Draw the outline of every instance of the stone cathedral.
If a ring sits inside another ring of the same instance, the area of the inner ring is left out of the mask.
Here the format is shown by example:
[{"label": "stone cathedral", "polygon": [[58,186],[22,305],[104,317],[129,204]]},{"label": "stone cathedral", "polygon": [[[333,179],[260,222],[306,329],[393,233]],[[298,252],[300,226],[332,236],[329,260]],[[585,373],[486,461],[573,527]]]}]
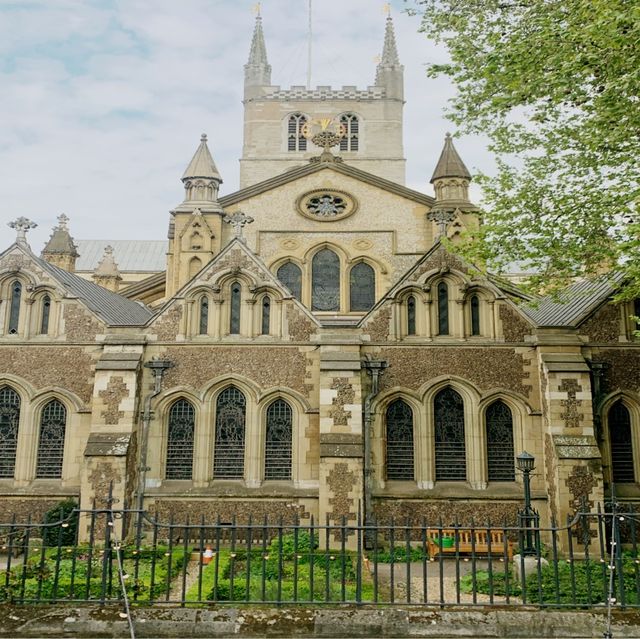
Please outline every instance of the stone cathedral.
[{"label": "stone cathedral", "polygon": [[543,522],[563,521],[583,499],[594,508],[614,486],[621,501],[640,502],[640,343],[634,340],[636,306],[611,302],[617,286],[613,280],[578,281],[558,299],[531,299],[518,290],[517,280],[486,277],[446,248],[466,229],[478,224],[477,209],[469,198],[470,174],[448,134],[439,157],[425,158],[425,194],[404,186],[403,127],[403,73],[390,16],[387,20],[382,53],[371,87],[272,86],[261,17],[257,18],[244,75],[244,140],[238,192],[220,194],[221,180],[205,134],[182,176],[184,199],[168,213],[168,241],[74,241],[68,219],[62,215],[40,256],[31,251],[27,233],[34,223],[22,217],[10,223],[17,240],[0,254],[0,506],[5,515],[38,516],[68,496],[87,508],[103,504],[112,483],[118,509],[141,505],[161,518],[223,520],[271,517],[355,521],[359,511],[379,520],[513,521],[522,502],[522,479],[514,460],[524,449],[536,457],[531,496]]}]

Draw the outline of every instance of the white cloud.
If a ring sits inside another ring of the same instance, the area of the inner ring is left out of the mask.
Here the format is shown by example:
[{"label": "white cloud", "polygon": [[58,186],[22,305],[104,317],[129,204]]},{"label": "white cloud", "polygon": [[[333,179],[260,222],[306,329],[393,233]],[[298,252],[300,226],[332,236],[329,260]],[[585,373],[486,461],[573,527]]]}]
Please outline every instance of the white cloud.
[{"label": "white cloud", "polygon": [[[4,212],[0,219],[0,246],[5,247],[14,237],[5,223],[19,215],[26,215],[41,224],[30,236],[33,248],[39,250],[61,211],[69,214],[75,238],[165,238],[169,210],[183,198],[180,177],[204,130],[209,134],[213,155],[224,179],[223,194],[237,189],[242,139],[242,82],[253,26],[250,1],[212,0],[25,0],[21,2],[0,2],[0,153],[0,200]],[[405,148],[408,187],[430,192],[429,177],[439,155],[445,131],[452,127],[443,118],[443,109],[453,90],[445,80],[428,80],[423,64],[443,59],[444,53],[418,33],[419,20],[399,12],[406,5],[398,0],[394,16],[399,52],[406,71]],[[384,28],[383,3],[372,0],[314,0],[314,84],[366,86],[374,82],[376,56],[381,52]],[[262,13],[274,83],[287,86],[306,82],[306,0],[263,0]],[[462,139],[457,145],[469,167],[485,165],[490,161],[482,140]]]}]

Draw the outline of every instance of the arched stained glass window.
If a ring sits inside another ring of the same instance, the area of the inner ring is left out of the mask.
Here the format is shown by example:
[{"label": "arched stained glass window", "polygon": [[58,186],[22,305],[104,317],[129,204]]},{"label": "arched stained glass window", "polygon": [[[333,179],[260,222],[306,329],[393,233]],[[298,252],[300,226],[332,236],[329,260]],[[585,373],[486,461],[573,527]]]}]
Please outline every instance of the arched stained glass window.
[{"label": "arched stained glass window", "polygon": [[8,330],[9,334],[17,334],[19,327],[20,310],[22,290],[22,285],[20,281],[15,281],[11,286],[11,300]]},{"label": "arched stained glass window", "polygon": [[437,288],[438,304],[437,308],[438,314],[438,335],[449,335],[449,319],[448,296],[448,288],[446,282],[440,282]]},{"label": "arched stained glass window", "polygon": [[237,281],[231,285],[230,320],[230,334],[240,334],[241,307],[241,286]]},{"label": "arched stained glass window", "polygon": [[62,477],[67,412],[63,404],[57,400],[52,400],[45,405],[41,415],[36,470],[36,478],[58,478]]},{"label": "arched stained glass window", "polygon": [[407,335],[416,335],[416,302],[414,296],[410,296],[407,300]]},{"label": "arched stained glass window", "polygon": [[302,277],[301,270],[294,262],[287,262],[280,267],[277,271],[277,277],[289,290],[294,297],[300,301],[302,296]]},{"label": "arched stained glass window", "polygon": [[207,296],[203,296],[200,300],[199,319],[199,334],[204,335],[208,334],[209,308],[209,302]]},{"label": "arched stained glass window", "polygon": [[360,262],[353,267],[350,272],[350,311],[367,311],[371,309],[375,303],[375,273],[373,268],[364,262]]},{"label": "arched stained glass window", "polygon": [[386,413],[386,476],[388,480],[414,480],[414,446],[413,423],[413,412],[410,406],[402,400],[396,400],[388,406]]},{"label": "arched stained glass window", "polygon": [[504,402],[498,400],[490,405],[486,411],[486,431],[488,474],[488,481],[515,481],[515,468],[512,412]]},{"label": "arched stained glass window", "polygon": [[17,445],[18,430],[20,414],[20,396],[12,389],[7,386],[0,388],[0,477],[5,478],[11,478],[14,476]]},{"label": "arched stained glass window", "polygon": [[51,300],[49,295],[45,295],[42,300],[41,322],[40,329],[40,334],[46,335],[49,331],[49,324],[51,304]]},{"label": "arched stained glass window", "polygon": [[608,416],[608,425],[611,453],[612,480],[616,483],[632,483],[636,482],[634,467],[634,456],[632,437],[630,412],[620,399],[610,408]]},{"label": "arched stained glass window", "polygon": [[341,138],[340,143],[340,151],[357,151],[359,147],[359,122],[358,117],[354,114],[345,114],[340,117],[340,122],[344,129],[344,137]]},{"label": "arched stained glass window", "polygon": [[292,450],[293,424],[292,409],[286,401],[278,399],[268,407],[266,417],[265,466],[265,480],[291,480]]},{"label": "arched stained glass window", "polygon": [[287,145],[288,151],[307,151],[307,140],[303,134],[303,128],[307,121],[306,116],[299,113],[290,115],[288,122],[288,141]]},{"label": "arched stained glass window", "polygon": [[270,299],[267,295],[263,298],[262,305],[261,332],[261,334],[266,335],[270,334],[270,325],[271,303]]},{"label": "arched stained glass window", "polygon": [[312,261],[312,310],[317,311],[339,311],[340,307],[340,261],[337,255],[329,249],[322,249],[315,254]]},{"label": "arched stained glass window", "polygon": [[165,477],[169,479],[192,480],[195,422],[195,411],[191,403],[183,399],[178,399],[171,407],[169,414]]},{"label": "arched stained glass window", "polygon": [[472,336],[478,336],[481,334],[480,329],[480,308],[479,299],[477,295],[473,295],[470,299],[471,323],[471,332]]},{"label": "arched stained glass window", "polygon": [[234,387],[229,387],[219,394],[216,404],[216,424],[215,435],[214,468],[213,475],[215,479],[242,479],[244,474],[245,425],[246,415],[246,399],[242,392]]},{"label": "arched stained glass window", "polygon": [[435,453],[436,481],[466,481],[465,429],[464,420],[464,406],[462,398],[454,389],[447,387],[436,395],[434,401],[435,431]]}]

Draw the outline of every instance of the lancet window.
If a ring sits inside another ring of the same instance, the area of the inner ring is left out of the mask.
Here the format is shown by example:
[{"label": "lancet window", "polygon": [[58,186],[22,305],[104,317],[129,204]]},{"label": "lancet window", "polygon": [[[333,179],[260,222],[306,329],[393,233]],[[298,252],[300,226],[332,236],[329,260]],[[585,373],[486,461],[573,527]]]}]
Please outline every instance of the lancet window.
[{"label": "lancet window", "polygon": [[438,319],[438,335],[449,335],[449,320],[448,297],[448,288],[446,282],[439,282],[437,289],[437,293],[438,303],[437,307]]},{"label": "lancet window", "polygon": [[303,133],[303,128],[307,121],[306,116],[299,113],[290,115],[288,122],[288,151],[307,151],[307,140]]},{"label": "lancet window", "polygon": [[313,258],[312,263],[312,310],[317,311],[340,311],[340,261],[337,255],[329,249],[324,248],[317,252]]},{"label": "lancet window", "polygon": [[169,479],[187,480],[192,478],[194,442],[195,422],[195,411],[190,402],[180,398],[171,407],[169,414],[165,476]]},{"label": "lancet window", "polygon": [[464,406],[462,398],[454,389],[447,387],[439,392],[434,399],[435,433],[435,468],[437,481],[465,481],[466,475]]},{"label": "lancet window", "polygon": [[265,296],[263,299],[262,304],[261,330],[261,334],[266,335],[270,334],[271,308],[271,302],[269,296]]},{"label": "lancet window", "polygon": [[470,299],[471,327],[471,336],[478,336],[481,334],[480,329],[480,306],[479,299],[477,295],[473,295]]},{"label": "lancet window", "polygon": [[608,425],[611,454],[612,481],[616,483],[632,483],[636,482],[634,467],[633,447],[630,412],[620,399],[610,408],[608,416]]},{"label": "lancet window", "polygon": [[302,296],[302,275],[301,270],[294,262],[285,262],[277,271],[277,277],[289,290],[296,299],[301,300]]},{"label": "lancet window", "polygon": [[245,425],[246,417],[246,398],[240,390],[232,386],[221,392],[216,401],[216,415],[215,438],[214,463],[213,475],[215,479],[242,479],[244,474]]},{"label": "lancet window", "polygon": [[410,296],[407,300],[407,335],[416,335],[416,301],[414,296]]},{"label": "lancet window", "polygon": [[268,407],[266,417],[265,464],[265,480],[291,480],[293,423],[293,413],[289,403],[279,398]]},{"label": "lancet window", "polygon": [[208,334],[209,308],[209,302],[207,296],[203,296],[200,300],[199,319],[199,334],[204,335]]},{"label": "lancet window", "polygon": [[359,118],[354,114],[345,114],[340,117],[340,122],[343,128],[344,135],[340,141],[340,151],[357,151],[359,147]]},{"label": "lancet window", "polygon": [[413,411],[407,403],[399,399],[390,404],[386,412],[386,475],[388,480],[414,480],[414,446],[413,423]]},{"label": "lancet window", "polygon": [[230,334],[240,334],[241,307],[241,286],[237,281],[231,285],[230,321]]},{"label": "lancet window", "polygon": [[490,405],[486,411],[486,432],[488,475],[488,481],[515,481],[515,475],[513,424],[512,412],[504,402],[498,400]]},{"label": "lancet window", "polygon": [[11,299],[8,330],[9,334],[16,334],[19,328],[20,310],[22,291],[22,285],[20,281],[15,281],[11,286]]},{"label": "lancet window", "polygon": [[353,267],[350,272],[350,311],[367,311],[371,309],[375,302],[375,273],[372,267],[364,262],[360,262]]},{"label": "lancet window", "polygon": [[14,476],[17,446],[18,430],[21,404],[19,395],[11,388],[7,386],[0,388],[0,477],[5,478],[10,478]]},{"label": "lancet window", "polygon": [[49,331],[49,325],[51,305],[51,299],[49,295],[45,295],[42,299],[41,319],[40,328],[40,334],[46,335]]},{"label": "lancet window", "polygon": [[45,405],[42,411],[40,423],[36,470],[36,478],[58,478],[62,477],[67,412],[63,404],[57,400],[52,400]]}]

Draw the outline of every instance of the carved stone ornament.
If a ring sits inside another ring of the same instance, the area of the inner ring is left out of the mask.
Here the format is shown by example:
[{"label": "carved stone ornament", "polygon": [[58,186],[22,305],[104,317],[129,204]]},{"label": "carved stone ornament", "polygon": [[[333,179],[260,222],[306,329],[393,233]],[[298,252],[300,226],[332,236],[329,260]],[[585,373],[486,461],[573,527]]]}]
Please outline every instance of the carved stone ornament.
[{"label": "carved stone ornament", "polygon": [[357,200],[352,196],[346,192],[330,189],[316,190],[303,194],[297,201],[297,209],[304,216],[316,221],[329,222],[345,218],[352,214],[357,210],[358,206]]}]

